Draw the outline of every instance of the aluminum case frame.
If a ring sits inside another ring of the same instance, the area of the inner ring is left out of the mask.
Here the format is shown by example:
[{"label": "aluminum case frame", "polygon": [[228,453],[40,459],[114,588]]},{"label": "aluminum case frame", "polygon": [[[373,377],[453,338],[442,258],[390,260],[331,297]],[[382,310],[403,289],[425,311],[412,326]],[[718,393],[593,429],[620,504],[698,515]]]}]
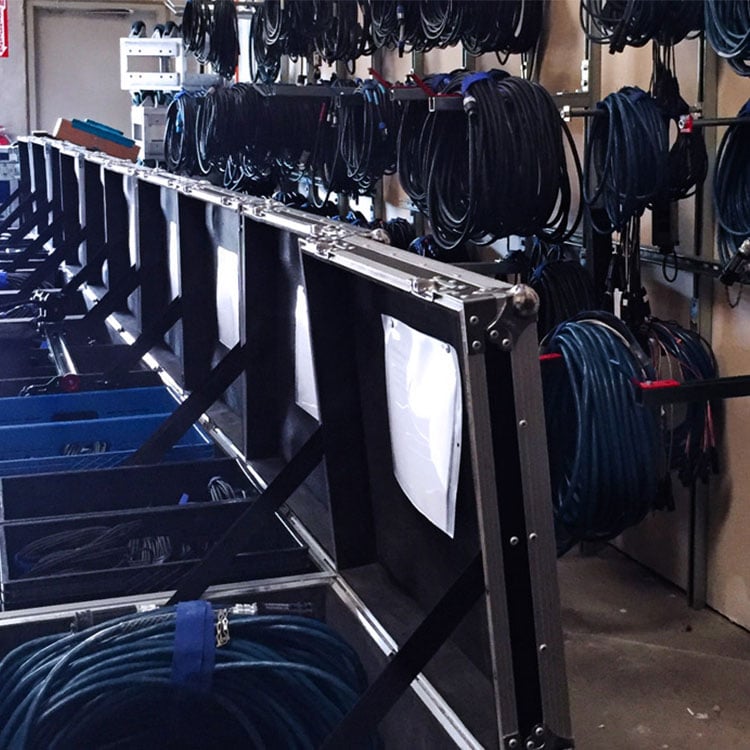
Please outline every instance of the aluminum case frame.
[{"label": "aluminum case frame", "polygon": [[[265,309],[272,325],[289,319],[268,310],[274,299],[262,295],[264,281],[303,283],[307,291],[325,450],[325,465],[281,510],[286,520],[307,543],[327,585],[383,653],[392,654],[406,637],[394,637],[382,622],[392,620],[388,596],[406,596],[416,612],[426,613],[451,576],[455,579],[477,550],[481,554],[486,592],[455,637],[460,651],[481,640],[474,662],[490,681],[494,728],[481,738],[439,693],[450,691],[451,675],[419,675],[412,690],[459,747],[572,748],[559,603],[543,408],[535,325],[536,299],[531,291],[385,246],[364,230],[344,226],[267,200],[242,196],[201,181],[134,165],[46,139],[28,138],[32,167],[58,177],[50,181],[53,203],[78,202],[80,224],[101,204],[100,187],[86,188],[99,169],[106,207],[110,192],[127,202],[131,267],[139,273],[138,290],[144,296],[150,274],[143,271],[152,250],[163,253],[156,267],[162,273],[180,272],[180,289],[171,289],[199,307],[181,315],[180,343],[191,348],[202,339],[195,368],[170,338],[149,349],[156,367],[185,393],[201,389],[204,374],[216,368],[225,354],[216,340],[215,317],[204,315],[201,305],[216,299],[215,277],[210,274],[211,247],[227,242],[227,224],[236,227],[239,264],[240,344],[274,346],[273,331],[255,317]],[[406,536],[390,542],[387,516],[401,501],[388,470],[382,403],[370,397],[382,392],[378,361],[366,359],[377,347],[375,332],[383,309],[397,311],[452,344],[459,354],[465,412],[458,542],[438,544],[413,516],[407,523],[415,548]],[[235,393],[235,406],[203,419],[216,438],[262,484],[269,483],[316,424],[298,416],[281,423],[272,413],[268,431],[259,420],[264,411],[252,403],[252,361],[241,372],[246,384]],[[170,301],[167,297],[155,306],[143,305],[143,296],[134,316],[132,307],[114,310],[107,320],[115,331],[136,339],[163,314]],[[165,252],[166,233],[157,231],[153,247],[145,254],[142,245],[160,209],[163,223],[178,217],[178,257]],[[40,618],[66,618],[69,611],[52,609],[0,617],[0,629]],[[371,581],[381,573],[391,591],[380,605]],[[102,212],[104,224],[115,223],[122,258],[122,205],[114,217]],[[108,290],[87,289],[94,308]],[[106,610],[115,604],[96,601],[85,606]],[[176,356],[184,377],[172,378]],[[411,577],[402,564],[408,562],[418,574]],[[283,356],[277,361],[279,371],[290,364]],[[255,591],[259,584],[248,582],[244,593]]]}]

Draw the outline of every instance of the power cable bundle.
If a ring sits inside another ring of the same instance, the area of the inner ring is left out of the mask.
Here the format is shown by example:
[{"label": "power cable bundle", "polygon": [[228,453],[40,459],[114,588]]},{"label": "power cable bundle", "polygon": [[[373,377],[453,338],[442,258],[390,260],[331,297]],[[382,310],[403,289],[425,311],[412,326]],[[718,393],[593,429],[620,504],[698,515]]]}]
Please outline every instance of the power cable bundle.
[{"label": "power cable bundle", "polygon": [[212,3],[202,0],[187,0],[183,13],[182,34],[187,50],[193,53],[202,64],[210,63],[217,74],[225,78],[231,78],[234,74],[237,66],[239,54],[239,40],[236,8],[233,0],[216,0]]},{"label": "power cable bundle", "polygon": [[592,42],[600,44],[609,44],[610,53],[622,52],[626,46],[641,47],[653,40],[662,44],[673,45],[692,35],[699,33],[703,27],[703,3],[699,0],[580,0],[580,21],[583,31]]},{"label": "power cable bundle", "polygon": [[120,567],[129,557],[129,542],[137,533],[141,526],[141,521],[130,521],[109,527],[105,526],[84,527],[52,534],[36,539],[23,546],[14,556],[14,562],[22,576],[36,577]]},{"label": "power cable bundle", "polygon": [[[726,130],[719,145],[713,183],[714,204],[718,229],[718,248],[722,263],[727,264],[735,257],[742,243],[750,237],[750,121],[746,123],[732,124]],[[750,119],[750,100],[738,112],[738,117]]]},{"label": "power cable bundle", "polygon": [[489,0],[481,2],[462,0],[359,0],[365,19],[365,27],[375,48],[398,49],[400,53],[413,51],[426,52],[435,48],[445,48],[461,43],[471,55],[479,55],[489,52],[504,56],[513,53],[526,53],[533,50],[541,35],[545,5],[543,0]]},{"label": "power cable bundle", "polygon": [[316,53],[329,64],[347,62],[351,73],[356,58],[373,52],[369,39],[358,19],[358,4],[350,1],[332,3],[321,0],[266,0],[256,8],[251,25],[252,52],[254,61],[254,81],[271,84],[278,77],[282,55],[287,55],[294,59],[311,56]]},{"label": "power cable bundle", "polygon": [[545,3],[541,0],[496,0],[492,2],[468,3],[467,23],[462,32],[462,42],[468,53],[475,56],[494,51],[499,57],[506,57],[510,54],[522,54],[532,52],[539,42],[544,24]]},{"label": "power cable bundle", "polygon": [[239,83],[232,86],[212,88],[201,101],[195,120],[196,161],[200,172],[206,175],[215,170],[223,173],[225,187],[251,191],[257,188],[268,194],[272,192],[277,181],[283,178],[299,179],[307,156],[312,151],[321,105],[313,99],[267,96],[263,90],[251,84]]},{"label": "power cable bundle", "polygon": [[[708,402],[691,402],[678,409],[673,405],[663,407],[664,429],[668,468],[676,471],[683,486],[689,486],[699,479],[706,482],[711,472],[718,473],[718,463],[714,430],[713,405]],[[718,374],[717,364],[710,346],[700,335],[681,326],[673,321],[661,321],[651,317],[644,329],[657,378],[690,382],[716,378]],[[675,415],[676,411],[682,412],[682,419]]]},{"label": "power cable bundle", "polygon": [[539,294],[540,303],[537,324],[538,334],[541,339],[556,326],[582,312],[598,308],[593,283],[589,274],[579,261],[573,260],[547,258],[535,267],[528,284]]},{"label": "power cable bundle", "polygon": [[[65,750],[153,747],[181,747],[193,750],[213,748],[317,748],[348,712],[367,686],[363,670],[355,651],[331,628],[311,618],[288,615],[251,615],[258,608],[251,604],[216,610],[201,600],[122,617],[66,634],[47,636],[21,644],[0,662],[0,747],[27,750],[46,748]],[[372,735],[364,740],[361,748],[376,748],[377,741]]]},{"label": "power cable bundle", "polygon": [[585,158],[584,172],[586,176],[583,195],[585,203],[590,208],[603,208],[607,216],[607,224],[595,224],[595,229],[602,234],[616,230],[621,231],[629,220],[640,215],[653,200],[664,193],[666,185],[668,145],[668,131],[665,119],[652,97],[638,87],[624,87],[597,104],[597,116],[593,117]]},{"label": "power cable bundle", "polygon": [[394,247],[405,250],[409,248],[410,244],[415,238],[415,230],[413,224],[407,220],[402,218],[396,218],[383,222],[376,222],[376,226],[371,228],[381,228],[390,236],[390,244]]},{"label": "power cable bundle", "polygon": [[571,188],[565,145],[566,140],[580,182],[580,165],[572,138],[552,97],[538,84],[508,75],[503,71],[495,71],[469,74],[462,71],[446,76],[434,76],[426,81],[437,92],[445,94],[462,93],[465,113],[447,111],[430,113],[410,105],[406,106],[399,134],[399,174],[402,186],[412,200],[430,220],[436,241],[446,250],[458,248],[468,240],[484,245],[515,233],[522,236],[535,235],[550,241],[563,241],[573,233],[580,219],[580,209],[571,224]]},{"label": "power cable bundle", "polygon": [[672,202],[692,196],[698,187],[705,181],[708,170],[708,158],[704,139],[698,131],[686,125],[690,114],[690,107],[681,95],[678,81],[674,72],[675,65],[673,48],[660,49],[658,45],[654,45],[651,93],[655,102],[665,117],[674,122],[677,127],[677,135],[669,151],[667,163],[668,173],[665,200]]},{"label": "power cable bundle", "polygon": [[165,162],[169,171],[177,173],[194,174],[198,170],[196,136],[198,112],[203,100],[203,95],[196,96],[186,91],[182,91],[174,97],[167,110],[166,117],[164,142],[165,154]]},{"label": "power cable bundle", "polygon": [[750,76],[750,0],[704,0],[705,10],[705,24],[706,38],[712,47],[718,55],[728,60],[729,64],[739,75]]},{"label": "power cable bundle", "polygon": [[587,312],[562,324],[542,341],[541,350],[547,355],[560,354],[561,360],[545,357],[542,368],[552,490],[558,550],[561,554],[578,541],[611,539],[638,522],[659,503],[657,490],[660,459],[659,430],[653,412],[637,401],[637,382],[654,379],[655,374],[650,361],[626,326],[611,314]]},{"label": "power cable bundle", "polygon": [[356,182],[359,194],[366,194],[372,191],[376,183],[384,174],[392,174],[396,168],[396,141],[398,129],[398,108],[381,84],[373,80],[365,80],[360,85],[355,96],[340,99],[337,150],[346,165],[347,177]]}]

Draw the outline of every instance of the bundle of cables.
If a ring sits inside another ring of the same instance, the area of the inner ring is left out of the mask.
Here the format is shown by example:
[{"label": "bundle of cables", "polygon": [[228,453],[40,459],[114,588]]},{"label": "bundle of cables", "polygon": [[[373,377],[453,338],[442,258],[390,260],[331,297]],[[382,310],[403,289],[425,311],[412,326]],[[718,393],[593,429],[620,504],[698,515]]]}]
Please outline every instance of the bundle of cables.
[{"label": "bundle of cables", "polygon": [[414,226],[407,220],[403,218],[396,218],[385,221],[378,219],[368,221],[360,211],[351,210],[345,215],[331,216],[332,220],[346,222],[355,226],[372,230],[381,229],[388,235],[388,241],[391,246],[406,250],[415,238]]},{"label": "bundle of cables", "polygon": [[[718,465],[714,427],[714,406],[709,402],[691,402],[683,406],[670,405],[663,407],[664,439],[669,469],[677,472],[678,477],[684,486],[690,486],[699,479],[706,482],[711,472],[718,473]],[[716,378],[718,374],[716,360],[709,344],[698,334],[672,321],[662,321],[651,317],[642,334],[647,340],[654,368],[658,379],[686,382]]]},{"label": "bundle of cables", "polygon": [[445,262],[461,262],[470,260],[464,247],[455,248],[451,250],[447,250],[440,246],[432,235],[425,235],[414,238],[408,247],[409,251],[421,256]]},{"label": "bundle of cables", "polygon": [[579,313],[597,308],[596,295],[590,275],[577,259],[566,259],[552,252],[534,268],[528,283],[537,292],[540,301],[537,325],[538,334],[541,339],[555,327]]},{"label": "bundle of cables", "polygon": [[[58,750],[173,747],[195,750],[213,748],[317,748],[349,711],[366,688],[366,678],[356,653],[333,629],[314,619],[288,615],[249,615],[250,604],[214,610],[209,602],[198,601],[122,617],[65,634],[47,636],[21,644],[0,662],[0,747],[24,750],[51,748]],[[377,748],[375,736],[364,739],[361,748]]]},{"label": "bundle of cables", "polygon": [[[203,531],[186,533],[176,530],[168,534],[144,534],[144,520],[133,520],[106,526],[99,525],[72,528],[33,538],[22,546],[13,556],[13,574],[22,577],[49,576],[148,565],[158,565],[163,563],[199,559],[205,554],[211,543]],[[235,488],[220,476],[210,478],[207,489],[207,501],[214,502],[248,499],[248,493],[243,489]],[[186,505],[191,499],[186,495],[182,495],[178,505]]]},{"label": "bundle of cables", "polygon": [[597,111],[591,126],[585,157],[584,173],[586,177],[583,194],[584,200],[589,209],[600,208],[606,212],[606,224],[594,221],[594,228],[601,233],[609,233],[614,230],[622,230],[630,219],[641,215],[647,206],[665,191],[666,184],[668,152],[668,130],[666,121],[651,95],[636,87],[624,87],[597,104]]},{"label": "bundle of cables", "polygon": [[358,7],[356,2],[331,2],[320,0],[266,0],[256,8],[251,27],[252,54],[254,63],[253,80],[263,83],[272,83],[279,75],[281,57],[288,54],[293,60],[301,57],[308,58],[316,54],[328,63],[345,62],[352,73],[355,59],[373,52],[369,39],[358,19]]},{"label": "bundle of cables", "polygon": [[396,144],[399,109],[397,104],[391,100],[384,86],[374,80],[365,80],[360,84],[355,95],[337,100],[340,104],[337,131],[338,135],[337,152],[346,164],[347,177],[355,182],[360,195],[370,193],[382,176],[396,171]]},{"label": "bundle of cables", "polygon": [[406,105],[398,139],[398,169],[402,186],[412,200],[430,220],[436,241],[443,249],[451,250],[461,246],[468,240],[482,245],[512,234],[524,236],[535,235],[553,242],[564,241],[578,226],[581,210],[571,222],[572,193],[565,142],[580,182],[580,164],[572,138],[551,96],[539,85],[497,70],[469,74],[463,71],[427,78],[426,83],[439,93],[463,95],[464,112],[427,113],[424,103]]},{"label": "bundle of cables", "polygon": [[672,45],[698,34],[703,28],[703,3],[699,0],[580,0],[580,21],[583,31],[592,42],[600,44],[609,44],[610,53],[622,52],[626,46],[641,47],[653,39],[661,44]]},{"label": "bundle of cables", "polygon": [[743,76],[750,76],[750,0],[704,0],[705,12],[705,24],[706,38],[717,54],[722,57],[727,59],[734,71]]},{"label": "bundle of cables", "polygon": [[678,81],[674,72],[675,68],[674,51],[672,47],[661,47],[655,44],[653,48],[653,61],[651,87],[651,93],[654,101],[665,117],[677,125],[677,135],[669,151],[667,163],[668,172],[664,200],[672,202],[690,197],[705,180],[708,172],[708,158],[704,139],[698,131],[688,126],[691,108],[681,95]]},{"label": "bundle of cables", "polygon": [[577,316],[557,327],[541,342],[544,397],[556,535],[560,555],[580,540],[604,540],[614,538],[627,528],[641,521],[648,512],[659,505],[657,489],[660,459],[659,431],[657,421],[652,411],[637,401],[637,382],[654,379],[654,368],[629,329],[611,314],[587,312]]},{"label": "bundle of cables", "polygon": [[181,91],[174,97],[167,110],[166,117],[164,144],[166,165],[169,170],[176,173],[195,174],[198,168],[196,141],[198,111],[206,94],[196,95],[186,91]]},{"label": "bundle of cables", "polygon": [[398,49],[400,53],[416,51],[426,52],[434,48],[446,48],[462,42],[469,54],[476,55],[492,52],[505,57],[512,53],[527,53],[534,49],[540,37],[544,18],[545,4],[542,0],[489,0],[482,2],[459,0],[411,0],[359,0],[365,20],[364,26],[375,48]]},{"label": "bundle of cables", "polygon": [[724,133],[717,154],[717,159],[713,182],[714,204],[718,229],[718,248],[721,261],[726,265],[735,257],[743,242],[750,237],[750,100],[739,111],[738,116],[747,122],[731,124]]},{"label": "bundle of cables", "polygon": [[217,74],[225,78],[231,78],[235,73],[239,56],[239,39],[236,7],[233,0],[216,0],[210,3],[205,0],[187,0],[183,13],[182,34],[187,50],[193,53],[202,64],[210,63]]}]

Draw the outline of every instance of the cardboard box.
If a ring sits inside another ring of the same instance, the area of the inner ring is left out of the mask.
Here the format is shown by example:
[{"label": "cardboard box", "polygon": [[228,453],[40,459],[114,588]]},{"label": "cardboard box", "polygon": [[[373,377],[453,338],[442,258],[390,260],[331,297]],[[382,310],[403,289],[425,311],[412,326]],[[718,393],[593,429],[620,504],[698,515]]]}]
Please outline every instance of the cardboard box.
[{"label": "cardboard box", "polygon": [[139,154],[139,146],[134,144],[130,146],[118,143],[108,138],[77,127],[71,121],[64,118],[59,118],[53,132],[53,138],[66,141],[89,149],[103,152],[115,157],[136,162]]}]

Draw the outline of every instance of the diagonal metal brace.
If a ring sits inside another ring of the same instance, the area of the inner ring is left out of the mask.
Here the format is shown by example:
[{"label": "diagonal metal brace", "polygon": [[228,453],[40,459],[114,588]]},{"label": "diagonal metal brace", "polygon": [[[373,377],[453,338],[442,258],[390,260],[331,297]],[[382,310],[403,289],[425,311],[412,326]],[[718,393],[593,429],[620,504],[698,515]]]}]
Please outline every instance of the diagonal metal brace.
[{"label": "diagonal metal brace", "polygon": [[200,598],[207,588],[222,578],[238,553],[247,548],[250,539],[273,522],[276,511],[284,504],[319,464],[324,456],[323,443],[320,426],[311,436],[257,499],[216,542],[204,558],[183,577],[167,604],[173,604]]},{"label": "diagonal metal brace", "polygon": [[171,448],[246,369],[247,353],[247,345],[238,344],[218,363],[200,387],[195,389],[157,429],[136,452],[124,461],[122,465],[141,465],[151,463],[158,463]]},{"label": "diagonal metal brace", "polygon": [[140,334],[137,340],[130,345],[119,360],[108,370],[104,374],[105,381],[115,380],[121,375],[127,372],[147,353],[162,340],[164,336],[182,317],[182,299],[178,296],[167,306],[154,324]]},{"label": "diagonal metal brace", "polygon": [[480,553],[474,559],[404,644],[347,715],[324,741],[321,750],[335,750],[362,746],[362,741],[385,716],[448,638],[485,590],[482,559]]}]

